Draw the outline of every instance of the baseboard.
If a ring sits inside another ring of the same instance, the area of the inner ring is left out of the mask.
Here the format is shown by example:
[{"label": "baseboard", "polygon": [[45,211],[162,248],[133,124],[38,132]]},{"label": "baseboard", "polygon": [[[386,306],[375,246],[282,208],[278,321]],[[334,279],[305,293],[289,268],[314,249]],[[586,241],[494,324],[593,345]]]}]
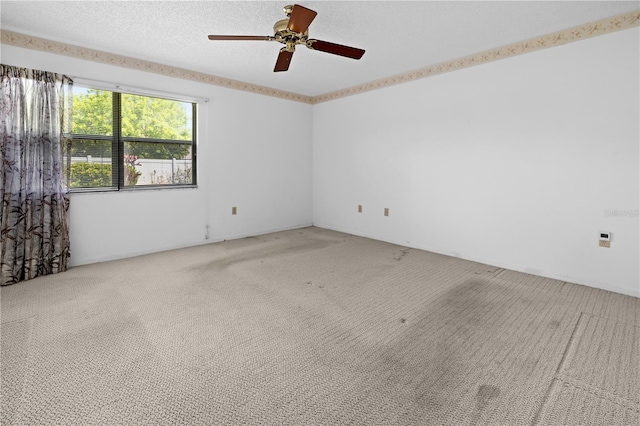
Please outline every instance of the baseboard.
[{"label": "baseboard", "polygon": [[290,230],[298,229],[312,226],[311,222],[286,227],[271,228],[244,233],[220,236],[215,236],[206,240],[201,240],[188,243],[158,247],[151,249],[138,250],[112,255],[98,256],[82,260],[78,262],[74,262],[72,257],[70,263],[70,267],[74,267],[79,266],[110,261],[124,259],[139,256],[184,248],[193,247],[209,244],[218,243],[227,240],[232,240]]},{"label": "baseboard", "polygon": [[309,227],[314,225],[311,223],[302,224],[293,226],[277,228],[272,228],[264,230],[259,231],[236,234],[229,235],[222,237],[218,237],[218,241],[232,240],[250,237],[285,231],[304,228]]},{"label": "baseboard", "polygon": [[401,241],[382,237],[377,235],[360,233],[347,229],[315,222],[313,226],[321,228],[386,242],[401,246],[408,247],[471,261],[510,270],[576,284],[640,298],[640,288],[634,290],[622,287],[615,286],[608,283],[588,282],[582,279],[546,271],[535,270],[525,265],[517,265],[509,264],[491,259],[464,256],[458,253],[441,251],[436,248],[413,243],[408,245],[406,241]]}]

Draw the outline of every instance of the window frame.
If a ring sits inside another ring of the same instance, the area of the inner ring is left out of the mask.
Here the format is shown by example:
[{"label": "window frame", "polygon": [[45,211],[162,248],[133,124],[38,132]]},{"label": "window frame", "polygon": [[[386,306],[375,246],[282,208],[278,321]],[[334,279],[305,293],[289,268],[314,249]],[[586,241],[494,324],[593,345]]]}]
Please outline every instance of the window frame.
[{"label": "window frame", "polygon": [[[94,192],[112,192],[185,188],[197,188],[197,102],[180,100],[160,96],[135,93],[129,93],[125,91],[117,91],[84,85],[78,86],[90,90],[98,90],[112,93],[112,135],[77,134],[72,132],[68,135],[69,141],[69,148],[66,153],[67,159],[67,171],[68,189],[71,193]],[[191,104],[191,140],[178,140],[122,136],[122,94],[168,100]],[[181,184],[172,183],[166,184],[126,185],[124,173],[125,167],[124,159],[125,153],[125,143],[153,143],[191,145],[191,183]],[[71,148],[75,140],[111,141],[111,186],[97,187],[70,187]]]}]

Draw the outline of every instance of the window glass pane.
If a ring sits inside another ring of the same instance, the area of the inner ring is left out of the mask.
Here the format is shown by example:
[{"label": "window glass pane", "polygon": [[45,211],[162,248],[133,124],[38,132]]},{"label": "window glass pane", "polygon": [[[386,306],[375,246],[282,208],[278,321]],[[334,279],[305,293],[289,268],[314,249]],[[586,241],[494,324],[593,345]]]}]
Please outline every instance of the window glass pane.
[{"label": "window glass pane", "polygon": [[191,144],[137,142],[124,142],[125,153],[124,164],[125,185],[129,186],[136,185],[164,185],[189,184],[193,183],[192,174],[192,153]]},{"label": "window glass pane", "polygon": [[73,91],[72,133],[76,134],[91,135],[112,135],[113,124],[112,97],[112,92],[100,90],[83,88],[74,86]]},{"label": "window glass pane", "polygon": [[176,140],[192,140],[192,103],[128,94],[122,94],[122,107],[121,111],[122,119],[122,136],[127,137]]},{"label": "window glass pane", "polygon": [[[114,100],[114,92],[78,86],[74,86],[74,99],[72,123],[72,139],[71,154],[64,160],[70,171],[68,184],[72,188],[97,188],[106,187],[119,188],[118,181],[123,178],[125,186],[146,185],[190,185],[195,182],[193,158],[195,149],[193,126],[196,120],[192,103],[124,93],[118,93]],[[113,150],[125,153],[123,158]],[[115,106],[119,113],[114,115],[113,110]],[[115,134],[113,128],[119,129]]]},{"label": "window glass pane", "polygon": [[74,188],[107,187],[112,186],[111,141],[99,140],[80,140],[76,139],[72,141],[69,187]]}]

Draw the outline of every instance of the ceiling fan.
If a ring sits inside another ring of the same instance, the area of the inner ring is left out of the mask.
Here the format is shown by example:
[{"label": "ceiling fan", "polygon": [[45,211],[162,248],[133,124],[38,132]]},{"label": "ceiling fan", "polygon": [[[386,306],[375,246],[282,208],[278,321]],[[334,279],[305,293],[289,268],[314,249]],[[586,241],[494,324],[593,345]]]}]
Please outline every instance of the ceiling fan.
[{"label": "ceiling fan", "polygon": [[309,38],[308,30],[309,26],[316,16],[317,12],[296,4],[284,6],[284,11],[288,18],[276,22],[274,26],[274,36],[254,36],[232,35],[208,35],[209,40],[243,40],[276,41],[285,45],[285,47],[281,48],[275,65],[274,72],[287,71],[289,67],[296,45],[304,44],[309,49],[321,51],[354,59],[360,59],[366,51],[361,49]]}]

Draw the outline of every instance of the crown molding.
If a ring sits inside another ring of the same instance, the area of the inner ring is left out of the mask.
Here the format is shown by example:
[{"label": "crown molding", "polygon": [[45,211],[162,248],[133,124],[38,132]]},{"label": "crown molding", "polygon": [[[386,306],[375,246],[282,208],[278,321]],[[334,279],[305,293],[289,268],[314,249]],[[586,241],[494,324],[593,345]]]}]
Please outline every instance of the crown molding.
[{"label": "crown molding", "polygon": [[55,41],[1,29],[0,34],[2,43],[19,47],[72,57],[85,60],[168,76],[238,90],[295,101],[310,104],[313,97],[257,85],[167,65],[133,58]]},{"label": "crown molding", "polygon": [[548,48],[554,47],[588,38],[635,27],[640,26],[640,9],[575,27],[507,45],[423,68],[370,82],[314,97],[311,102],[315,104],[362,93],[458,70]]},{"label": "crown molding", "polygon": [[408,72],[399,74],[315,97],[252,84],[185,69],[96,50],[5,30],[0,30],[0,34],[2,43],[18,47],[42,51],[132,69],[238,90],[310,104],[316,104],[433,76],[540,50],[622,30],[640,26],[640,9],[571,28],[478,53]]}]

